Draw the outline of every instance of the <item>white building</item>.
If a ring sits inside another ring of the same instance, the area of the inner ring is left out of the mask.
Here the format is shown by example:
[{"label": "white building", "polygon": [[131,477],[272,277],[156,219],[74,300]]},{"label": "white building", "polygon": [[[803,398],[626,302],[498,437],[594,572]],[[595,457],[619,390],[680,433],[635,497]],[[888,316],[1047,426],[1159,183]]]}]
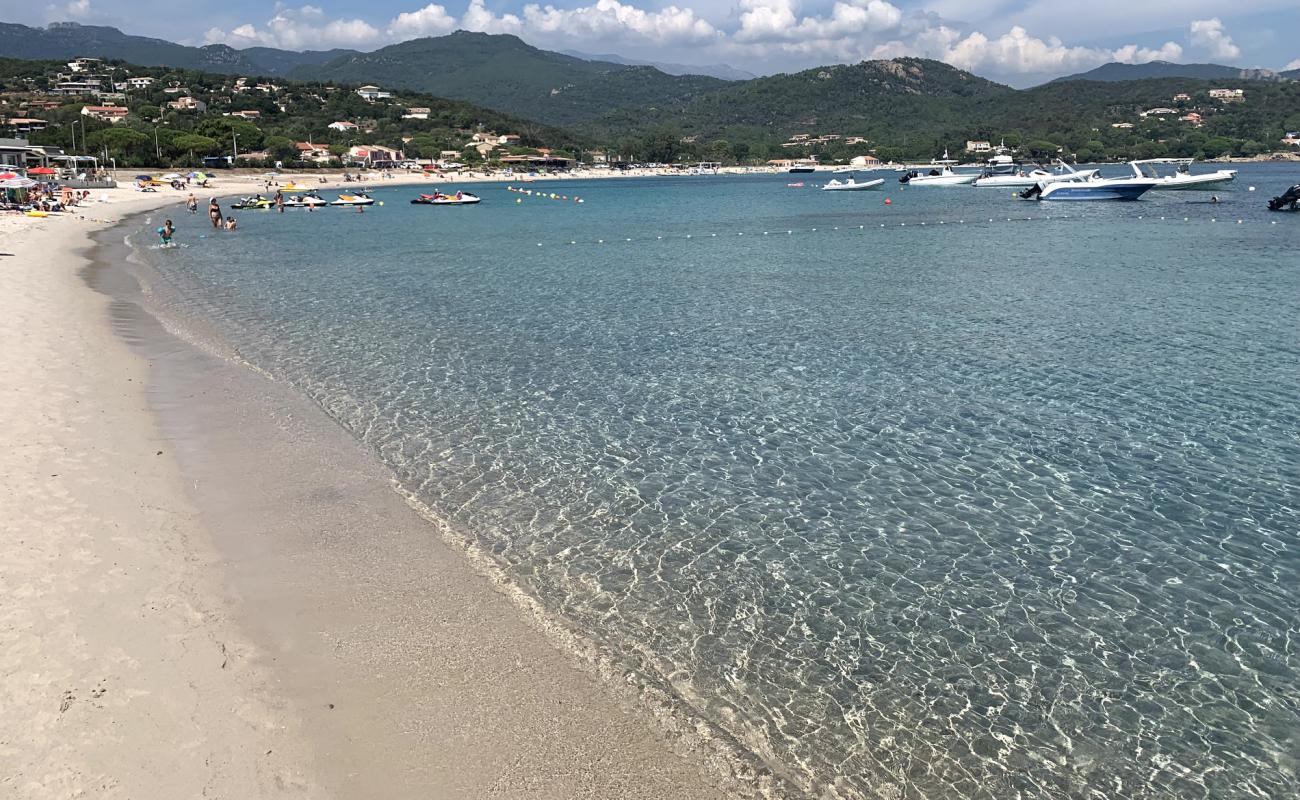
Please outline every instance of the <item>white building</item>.
[{"label": "white building", "polygon": [[356,92],[359,96],[368,101],[371,102],[381,99],[391,98],[391,93],[379,89],[379,87],[371,85],[367,85],[358,88]]},{"label": "white building", "polygon": [[84,57],[79,57],[68,63],[67,65],[70,70],[75,73],[93,71],[99,69],[103,63],[101,59]]},{"label": "white building", "polygon": [[993,148],[989,141],[979,140],[967,140],[965,150],[970,153],[987,153],[992,152]]},{"label": "white building", "polygon": [[337,121],[326,126],[330,129],[342,132],[356,132],[360,127],[355,123],[344,121]]},{"label": "white building", "polygon": [[131,77],[126,79],[124,83],[126,88],[132,90],[140,90],[147,89],[153,84],[154,80],[152,77],[143,76],[141,77]]},{"label": "white building", "polygon": [[1209,90],[1209,95],[1212,99],[1216,99],[1225,102],[1240,102],[1244,100],[1244,90],[1239,88],[1231,89],[1220,88]]}]

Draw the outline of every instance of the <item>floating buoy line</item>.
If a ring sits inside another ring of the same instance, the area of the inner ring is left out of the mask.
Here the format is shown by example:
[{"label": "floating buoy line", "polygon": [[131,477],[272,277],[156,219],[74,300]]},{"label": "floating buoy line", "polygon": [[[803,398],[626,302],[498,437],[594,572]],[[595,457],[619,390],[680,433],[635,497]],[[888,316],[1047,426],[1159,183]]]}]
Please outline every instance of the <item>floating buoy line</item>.
[{"label": "floating buoy line", "polygon": [[577,196],[572,197],[551,192],[544,192],[536,190],[526,189],[519,187],[507,186],[506,190],[514,193],[545,199],[561,201],[572,201],[580,204],[585,202],[583,199]]},{"label": "floating buoy line", "polygon": [[[549,245],[563,246],[598,245],[655,241],[687,240],[763,236],[788,236],[838,232],[846,233],[875,231],[902,228],[926,228],[946,226],[985,227],[990,225],[1044,222],[1055,220],[1072,220],[1079,216],[1057,215],[964,218],[939,220],[884,222],[875,222],[852,225],[825,226],[806,228],[787,228],[728,232],[690,233],[647,235],[639,237],[612,237],[592,239],[573,239],[549,242],[537,242],[537,248]],[[1247,220],[1243,218],[1202,218],[1141,215],[1124,219],[1152,222],[1192,223],[1278,225],[1278,220]]]}]

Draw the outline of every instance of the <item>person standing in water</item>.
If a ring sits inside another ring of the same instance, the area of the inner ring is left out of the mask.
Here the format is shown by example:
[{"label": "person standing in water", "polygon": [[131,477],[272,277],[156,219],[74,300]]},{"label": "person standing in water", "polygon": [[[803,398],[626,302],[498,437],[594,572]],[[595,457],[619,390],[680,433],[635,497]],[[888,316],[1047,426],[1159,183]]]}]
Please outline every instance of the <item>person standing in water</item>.
[{"label": "person standing in water", "polygon": [[192,214],[197,214],[197,199],[192,192],[190,193],[187,199],[186,204],[187,210]]},{"label": "person standing in water", "polygon": [[223,224],[221,209],[215,197],[210,199],[208,211],[209,216],[214,228],[219,230]]},{"label": "person standing in water", "polygon": [[163,246],[171,246],[172,242],[172,237],[175,231],[172,221],[168,218],[162,227],[156,229],[159,235]]}]

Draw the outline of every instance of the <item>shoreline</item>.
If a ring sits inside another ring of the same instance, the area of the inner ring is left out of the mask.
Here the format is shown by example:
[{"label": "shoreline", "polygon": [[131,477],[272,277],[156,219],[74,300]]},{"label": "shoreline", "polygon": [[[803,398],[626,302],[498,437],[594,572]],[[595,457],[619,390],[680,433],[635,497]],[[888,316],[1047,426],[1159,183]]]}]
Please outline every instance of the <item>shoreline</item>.
[{"label": "shoreline", "polygon": [[[149,545],[138,548],[156,574],[178,571],[189,593],[179,607],[205,609],[200,620],[185,616],[166,640],[220,639],[212,664],[165,660],[140,670],[141,652],[121,656],[134,670],[106,676],[110,686],[95,699],[120,696],[113,682],[136,685],[121,692],[128,704],[105,714],[119,748],[101,762],[58,745],[67,732],[38,739],[5,787],[38,794],[50,788],[51,761],[62,761],[99,795],[158,796],[164,784],[136,761],[143,724],[131,714],[157,715],[160,704],[193,707],[189,727],[157,725],[157,745],[202,734],[213,748],[240,748],[219,775],[179,762],[157,772],[174,776],[166,793],[186,797],[200,791],[181,782],[207,774],[202,787],[230,796],[637,797],[719,798],[772,793],[770,778],[736,769],[701,732],[681,729],[679,721],[647,719],[634,691],[616,692],[568,653],[460,551],[443,541],[397,491],[373,457],[311,402],[290,388],[177,339],[138,301],[140,286],[119,260],[132,213],[156,212],[183,199],[184,192],[131,193],[130,201],[109,206],[116,219],[92,219],[99,243],[91,253],[59,223],[21,230],[14,257],[42,261],[28,266],[34,289],[51,282],[89,311],[78,321],[83,339],[114,357],[79,360],[66,377],[87,397],[101,397],[107,384],[128,375],[121,405],[98,409],[113,424],[82,428],[62,444],[66,459],[82,460],[86,449],[106,454],[98,474],[138,474],[155,501],[125,496],[119,517],[166,508],[187,526],[149,529]],[[30,640],[42,613],[23,604],[0,619],[6,674],[19,676],[82,655],[52,651]],[[8,754],[25,729],[39,732],[68,720],[63,711],[50,718],[52,684],[4,699],[14,712],[0,727],[0,754]],[[215,707],[151,694],[155,681],[206,687],[212,670],[227,683],[204,691]],[[149,440],[150,473],[140,470],[140,455],[95,445],[127,431]],[[64,345],[46,324],[26,331],[50,350],[30,364],[34,384]],[[33,488],[35,475],[14,481],[15,464],[5,464],[6,484],[38,515],[47,504]],[[229,702],[258,723],[254,732],[227,733],[220,721]],[[67,598],[50,598],[69,625],[79,629],[88,610]],[[38,564],[18,560],[32,574],[0,573],[9,585],[37,580]],[[132,608],[138,599],[123,590],[101,599],[102,606]],[[24,517],[11,515],[4,537],[24,543]],[[132,620],[143,641],[161,633],[151,620]],[[104,481],[86,474],[71,487],[96,499],[87,485]],[[111,518],[89,528],[125,530],[124,519]],[[213,189],[221,196],[251,189],[226,182]],[[36,401],[22,391],[10,399],[19,407]],[[102,629],[116,635],[124,623],[109,620]],[[52,546],[66,547],[55,528]],[[46,583],[66,578],[55,568]],[[67,243],[49,254],[51,239]]]}]

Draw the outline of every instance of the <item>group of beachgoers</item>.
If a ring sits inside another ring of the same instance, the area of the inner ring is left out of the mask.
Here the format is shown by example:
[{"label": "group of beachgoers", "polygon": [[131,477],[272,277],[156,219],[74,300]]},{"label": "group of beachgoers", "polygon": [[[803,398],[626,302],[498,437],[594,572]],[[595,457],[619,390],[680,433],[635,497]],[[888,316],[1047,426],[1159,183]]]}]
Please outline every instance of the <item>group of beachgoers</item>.
[{"label": "group of beachgoers", "polygon": [[[217,200],[214,196],[208,203],[208,215],[214,229],[218,230],[233,231],[237,230],[237,219],[232,215],[224,216]],[[162,227],[156,229],[163,246],[170,246],[175,232],[175,227],[171,219],[167,219]],[[193,215],[197,215],[199,202],[197,198],[191,193],[185,201],[187,211]]]},{"label": "group of beachgoers", "polygon": [[52,213],[65,211],[73,207],[89,201],[91,196],[89,190],[77,190],[59,186],[53,183],[40,183],[22,190],[0,190],[0,210],[27,212],[32,211]]}]

